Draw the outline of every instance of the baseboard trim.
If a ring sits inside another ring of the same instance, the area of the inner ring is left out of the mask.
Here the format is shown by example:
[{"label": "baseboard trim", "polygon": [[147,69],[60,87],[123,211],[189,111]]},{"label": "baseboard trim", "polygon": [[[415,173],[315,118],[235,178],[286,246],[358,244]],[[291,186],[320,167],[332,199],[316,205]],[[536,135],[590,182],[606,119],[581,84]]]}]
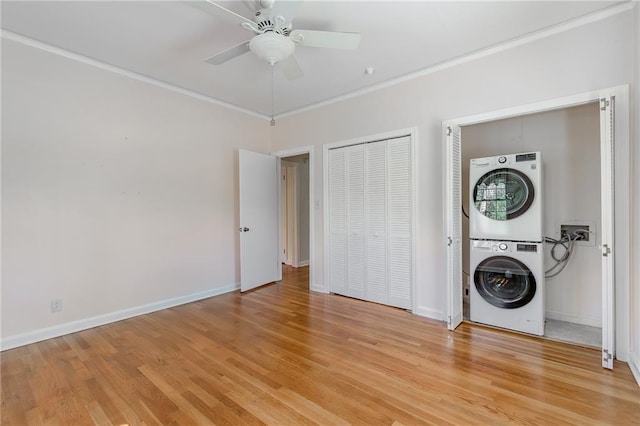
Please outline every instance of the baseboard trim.
[{"label": "baseboard trim", "polygon": [[424,307],[416,307],[413,311],[414,314],[420,316],[440,321],[444,321],[444,315],[442,311]]},{"label": "baseboard trim", "polygon": [[62,324],[7,337],[0,340],[0,351],[4,351],[40,341],[49,339],[107,324],[165,309],[232,292],[240,288],[239,283],[230,285],[192,294],[149,304],[139,306]]},{"label": "baseboard trim", "polygon": [[309,260],[305,260],[307,261],[302,261],[298,262],[298,267],[304,267],[309,265]]},{"label": "baseboard trim", "polygon": [[602,328],[602,320],[595,318],[588,318],[552,311],[545,311],[545,318],[556,320],[585,325],[595,327]]},{"label": "baseboard trim", "polygon": [[629,359],[628,364],[637,383],[640,387],[640,354],[639,354],[635,352],[630,352],[629,355]]},{"label": "baseboard trim", "polygon": [[321,293],[328,294],[329,292],[325,287],[324,285],[317,285],[313,283],[311,283],[310,288],[310,290],[316,292]]}]

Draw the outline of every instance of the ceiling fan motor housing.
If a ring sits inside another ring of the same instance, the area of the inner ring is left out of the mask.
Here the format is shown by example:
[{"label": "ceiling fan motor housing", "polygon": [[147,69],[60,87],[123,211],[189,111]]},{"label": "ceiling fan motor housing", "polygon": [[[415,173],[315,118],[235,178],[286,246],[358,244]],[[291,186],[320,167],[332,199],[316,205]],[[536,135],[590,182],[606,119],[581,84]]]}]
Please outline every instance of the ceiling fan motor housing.
[{"label": "ceiling fan motor housing", "polygon": [[289,35],[292,26],[290,20],[288,23],[284,17],[280,16],[274,16],[271,10],[267,9],[262,9],[257,11],[253,20],[256,24],[260,32],[265,32],[272,31],[287,36]]}]

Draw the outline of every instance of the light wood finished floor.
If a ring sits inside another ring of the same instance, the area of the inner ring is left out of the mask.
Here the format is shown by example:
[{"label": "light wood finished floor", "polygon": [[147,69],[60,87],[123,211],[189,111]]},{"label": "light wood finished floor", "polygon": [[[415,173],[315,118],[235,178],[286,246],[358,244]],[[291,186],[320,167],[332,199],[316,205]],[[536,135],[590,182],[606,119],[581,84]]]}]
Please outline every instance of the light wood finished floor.
[{"label": "light wood finished floor", "polygon": [[308,270],[286,270],[283,281],[244,295],[229,294],[11,350],[2,353],[2,425],[120,425],[125,424],[200,425],[208,424],[345,425],[485,424],[586,425],[600,424],[623,425],[640,424],[640,390],[625,363],[617,363],[613,372],[601,368],[599,351],[465,324],[452,334],[442,324],[396,309],[342,297],[311,293],[307,290]]}]

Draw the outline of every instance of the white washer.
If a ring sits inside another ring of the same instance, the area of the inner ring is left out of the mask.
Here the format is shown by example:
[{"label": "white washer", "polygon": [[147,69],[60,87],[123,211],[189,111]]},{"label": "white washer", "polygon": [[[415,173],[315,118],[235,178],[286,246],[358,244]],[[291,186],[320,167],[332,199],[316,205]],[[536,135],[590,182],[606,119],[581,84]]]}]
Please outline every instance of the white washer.
[{"label": "white washer", "polygon": [[471,274],[470,297],[470,317],[471,321],[537,335],[543,335],[545,316],[544,304],[545,300],[544,293],[545,284],[544,271],[543,243],[534,243],[503,241],[472,240],[470,250],[470,268]]},{"label": "white washer", "polygon": [[543,242],[542,223],[542,163],[540,151],[491,157],[471,159],[469,173],[470,182],[469,189],[470,198],[469,209],[469,234],[471,239],[480,239]]}]

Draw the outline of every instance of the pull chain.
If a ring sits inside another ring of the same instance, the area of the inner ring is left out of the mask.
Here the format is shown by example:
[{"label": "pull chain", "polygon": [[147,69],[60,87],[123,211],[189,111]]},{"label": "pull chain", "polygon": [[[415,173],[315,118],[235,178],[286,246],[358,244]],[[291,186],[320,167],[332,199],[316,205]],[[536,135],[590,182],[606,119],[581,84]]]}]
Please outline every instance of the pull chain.
[{"label": "pull chain", "polygon": [[270,124],[271,126],[275,126],[274,111],[274,64],[271,64],[271,117]]}]

